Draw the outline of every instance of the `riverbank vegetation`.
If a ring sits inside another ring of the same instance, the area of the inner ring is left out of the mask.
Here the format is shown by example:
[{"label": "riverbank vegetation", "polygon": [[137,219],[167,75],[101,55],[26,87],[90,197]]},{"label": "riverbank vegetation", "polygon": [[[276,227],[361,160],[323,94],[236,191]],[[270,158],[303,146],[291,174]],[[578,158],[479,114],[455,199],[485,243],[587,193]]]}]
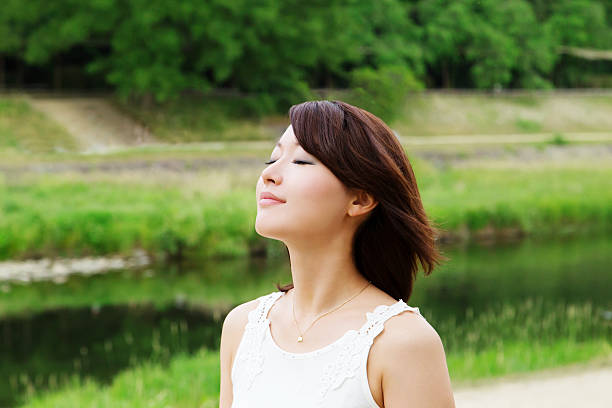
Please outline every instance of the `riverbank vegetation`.
[{"label": "riverbank vegetation", "polygon": [[[0,259],[14,259],[47,256],[76,256],[127,253],[141,247],[155,259],[182,259],[193,254],[222,257],[247,255],[254,251],[261,251],[268,242],[253,231],[256,212],[254,185],[267,157],[262,155],[260,165],[254,164],[234,175],[227,171],[200,171],[189,174],[148,176],[143,182],[111,173],[83,174],[76,173],[17,178],[0,177],[0,207],[4,211],[0,223],[3,233],[0,237]],[[580,230],[602,233],[612,228],[612,190],[600,188],[612,178],[612,166],[595,163],[544,165],[520,165],[498,168],[493,164],[461,168],[443,167],[439,168],[428,162],[414,159],[414,167],[425,207],[430,217],[442,228],[442,240],[499,239],[529,235],[541,236],[567,234]]]},{"label": "riverbank vegetation", "polygon": [[[541,299],[529,298],[515,306],[505,305],[485,311],[468,310],[460,324],[451,319],[432,322],[443,340],[450,374],[454,386],[509,374],[516,374],[598,359],[609,359],[612,354],[612,322],[590,304],[562,304],[552,305]],[[54,387],[43,392],[37,391],[34,379],[22,378],[27,387],[24,407],[68,407],[86,404],[96,406],[139,406],[218,407],[219,367],[219,352],[203,349],[191,356],[181,354],[176,356],[167,364],[158,363],[153,360],[125,371],[115,377],[110,385],[103,385],[90,380],[84,380],[75,375],[65,380],[61,387]]]}]

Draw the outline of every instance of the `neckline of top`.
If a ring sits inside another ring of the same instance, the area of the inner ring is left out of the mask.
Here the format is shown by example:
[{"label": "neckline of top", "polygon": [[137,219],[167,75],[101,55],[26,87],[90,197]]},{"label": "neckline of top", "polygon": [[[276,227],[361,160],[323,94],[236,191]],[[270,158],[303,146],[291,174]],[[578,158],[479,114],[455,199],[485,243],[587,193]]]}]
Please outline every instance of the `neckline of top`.
[{"label": "neckline of top", "polygon": [[337,346],[346,338],[350,335],[355,335],[364,329],[368,324],[373,316],[379,315],[384,311],[398,304],[403,304],[406,306],[404,310],[412,310],[420,314],[418,307],[413,307],[409,306],[401,299],[393,304],[389,305],[382,304],[375,307],[373,311],[366,312],[366,320],[359,329],[350,329],[344,333],[341,337],[330,343],[320,348],[308,352],[298,353],[288,351],[280,347],[272,337],[270,326],[271,322],[268,316],[271,308],[276,302],[285,292],[280,291],[270,294],[274,297],[267,309],[264,312],[265,334],[268,339],[275,349],[285,356],[296,359],[310,357],[321,354]]}]

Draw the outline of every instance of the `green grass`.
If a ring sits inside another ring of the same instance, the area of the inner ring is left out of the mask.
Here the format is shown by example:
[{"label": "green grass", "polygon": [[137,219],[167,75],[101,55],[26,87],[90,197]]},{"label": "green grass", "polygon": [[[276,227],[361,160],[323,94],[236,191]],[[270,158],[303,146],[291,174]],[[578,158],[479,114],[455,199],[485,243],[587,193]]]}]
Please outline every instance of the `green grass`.
[{"label": "green grass", "polygon": [[433,324],[443,340],[447,354],[447,361],[452,377],[460,382],[470,382],[481,379],[534,371],[577,363],[582,363],[602,357],[612,357],[612,321],[605,319],[602,308],[594,307],[591,303],[573,304],[556,303],[539,298],[529,298],[515,305],[507,304],[476,313],[468,308],[464,321],[458,322],[453,319],[446,319]]},{"label": "green grass", "polygon": [[[262,242],[254,230],[256,207],[254,196],[255,178],[252,171],[239,175],[224,171],[187,175],[174,178],[124,178],[108,175],[99,178],[77,174],[28,178],[20,181],[0,179],[0,230],[0,259],[29,258],[39,256],[74,256],[128,253],[140,247],[154,256],[206,255],[239,256],[247,254],[250,246]],[[569,235],[581,231],[604,232],[612,228],[612,190],[603,188],[612,176],[612,167],[604,166],[577,168],[534,167],[486,168],[438,168],[415,160],[415,171],[425,208],[430,216],[449,238],[476,239],[482,234],[497,234],[511,229],[532,236]]]},{"label": "green grass", "polygon": [[74,181],[49,178],[34,183],[3,185],[0,181],[0,207],[2,215],[0,219],[0,259],[27,258],[42,256],[81,256],[117,253],[129,253],[136,248],[146,249],[153,257],[164,256],[178,256],[196,251],[198,255],[221,256],[242,256],[248,253],[248,243],[255,238],[253,225],[255,213],[254,193],[247,191],[228,192],[217,196],[205,196],[199,191],[191,193],[169,186],[153,186],[125,183]]},{"label": "green grass", "polygon": [[527,373],[575,364],[581,364],[600,359],[612,359],[612,340],[598,339],[585,341],[580,343],[564,340],[559,340],[552,343],[532,342],[506,342],[503,347],[447,354],[447,363],[451,377],[456,384],[469,384],[480,380]]},{"label": "green grass", "polygon": [[47,153],[67,151],[74,151],[77,147],[76,141],[72,138],[64,128],[49,119],[44,115],[32,109],[26,101],[17,98],[7,97],[0,97],[0,151],[7,153]]},{"label": "green grass", "polygon": [[142,407],[191,407],[207,408],[218,407],[219,371],[219,357],[218,352],[203,349],[194,356],[180,355],[176,357],[166,366],[152,362],[146,363],[138,367],[126,370],[114,378],[112,384],[105,386],[88,379],[83,380],[76,376],[71,377],[69,384],[58,390],[53,390],[37,393],[35,385],[30,382],[26,396],[29,400],[25,406],[34,407],[123,407],[135,408]]},{"label": "green grass", "polygon": [[568,234],[585,226],[604,231],[612,225],[612,191],[602,188],[612,174],[612,169],[603,167],[593,168],[517,167],[503,168],[471,168],[439,170],[422,166],[415,171],[424,205],[430,216],[446,230],[458,233],[462,231],[470,237],[489,227],[500,231],[505,228],[514,228],[527,235]]},{"label": "green grass", "polygon": [[517,129],[518,130],[525,133],[536,133],[540,131],[541,129],[541,125],[539,122],[530,120],[529,119],[517,118],[515,122],[515,125]]},{"label": "green grass", "polygon": [[569,144],[569,142],[562,133],[554,133],[551,139],[550,138],[549,144],[554,145],[560,146]]}]

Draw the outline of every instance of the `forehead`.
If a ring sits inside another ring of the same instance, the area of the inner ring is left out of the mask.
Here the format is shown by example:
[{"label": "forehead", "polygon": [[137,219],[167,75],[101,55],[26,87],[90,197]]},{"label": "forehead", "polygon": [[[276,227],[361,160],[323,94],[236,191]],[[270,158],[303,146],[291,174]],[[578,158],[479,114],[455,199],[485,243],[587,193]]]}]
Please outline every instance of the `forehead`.
[{"label": "forehead", "polygon": [[275,148],[278,147],[283,147],[287,146],[290,147],[295,146],[299,146],[299,144],[293,132],[292,127],[290,124],[285,131],[278,140],[276,144],[275,143]]}]

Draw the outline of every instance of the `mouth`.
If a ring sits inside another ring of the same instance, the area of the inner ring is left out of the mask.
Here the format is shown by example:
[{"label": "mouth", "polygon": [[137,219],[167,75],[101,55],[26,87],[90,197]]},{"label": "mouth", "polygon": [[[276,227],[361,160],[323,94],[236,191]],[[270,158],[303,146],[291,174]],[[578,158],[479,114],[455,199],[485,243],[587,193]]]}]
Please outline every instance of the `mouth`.
[{"label": "mouth", "polygon": [[284,202],[275,199],[269,198],[260,198],[258,202],[260,206],[268,206],[280,204],[284,204]]},{"label": "mouth", "polygon": [[258,196],[259,200],[258,201],[259,205],[264,206],[266,206],[285,203],[285,200],[268,191],[262,191]]}]

